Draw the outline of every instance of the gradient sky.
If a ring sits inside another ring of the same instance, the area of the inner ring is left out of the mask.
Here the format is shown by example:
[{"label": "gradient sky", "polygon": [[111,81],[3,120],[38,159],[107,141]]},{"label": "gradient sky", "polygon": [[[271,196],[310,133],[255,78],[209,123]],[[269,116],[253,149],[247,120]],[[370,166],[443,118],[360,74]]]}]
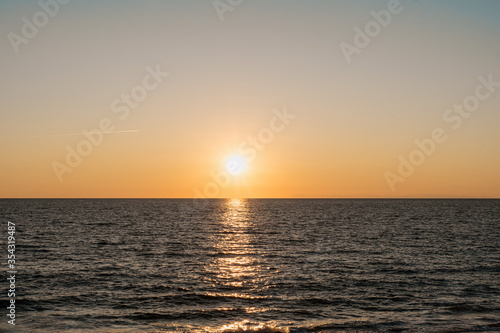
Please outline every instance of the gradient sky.
[{"label": "gradient sky", "polygon": [[[23,17],[31,19],[41,8],[37,1],[0,1],[0,113],[0,197],[192,197],[212,182],[210,172],[223,172],[227,156],[236,153],[240,144],[269,125],[274,109],[286,109],[297,117],[255,156],[244,174],[232,178],[229,186],[219,186],[218,197],[500,197],[500,86],[456,131],[442,119],[445,111],[474,92],[480,75],[500,81],[500,1],[492,1],[401,1],[402,11],[348,63],[340,48],[342,42],[353,44],[355,31],[374,19],[369,12],[387,9],[388,1],[350,1],[244,0],[220,19],[211,0],[195,1],[70,1],[15,53],[8,36],[11,32],[22,36]],[[97,128],[102,118],[112,119],[116,131],[131,131],[105,135],[102,143],[60,182],[53,169],[54,160],[64,164],[67,146],[76,147],[84,138],[81,130]],[[429,138],[434,128],[444,128],[448,137],[426,161],[392,191],[386,180],[385,172],[397,172],[400,156],[408,157],[416,148],[414,141]],[[148,67],[158,66],[170,75],[121,121],[110,103],[141,83]]]}]

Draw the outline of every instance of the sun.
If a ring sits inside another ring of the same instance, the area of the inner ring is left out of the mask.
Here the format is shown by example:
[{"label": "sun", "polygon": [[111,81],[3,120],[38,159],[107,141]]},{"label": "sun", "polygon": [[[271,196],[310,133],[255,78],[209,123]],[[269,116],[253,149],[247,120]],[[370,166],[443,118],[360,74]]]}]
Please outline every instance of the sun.
[{"label": "sun", "polygon": [[242,156],[238,155],[232,155],[227,159],[226,166],[226,170],[230,175],[235,176],[242,174],[245,171],[246,167],[246,161]]}]

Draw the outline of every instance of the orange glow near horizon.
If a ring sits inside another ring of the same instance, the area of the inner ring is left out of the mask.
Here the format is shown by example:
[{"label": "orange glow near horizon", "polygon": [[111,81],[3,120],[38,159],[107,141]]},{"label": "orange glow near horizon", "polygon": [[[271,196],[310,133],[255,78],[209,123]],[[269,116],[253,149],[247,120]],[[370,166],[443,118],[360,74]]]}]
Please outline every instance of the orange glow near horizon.
[{"label": "orange glow near horizon", "polygon": [[[348,63],[339,45],[343,42],[353,42],[355,26],[361,26],[371,11],[387,3],[318,2],[313,5],[304,1],[281,7],[266,3],[241,6],[222,23],[211,7],[187,2],[159,2],[147,8],[138,3],[114,4],[75,3],[56,16],[38,35],[14,52],[8,38],[1,40],[2,120],[0,124],[0,198],[404,198],[415,197],[500,198],[500,97],[498,57],[500,24],[493,4],[485,4],[484,9],[464,3],[433,3],[431,16],[425,4],[413,3],[365,47]],[[20,2],[0,3],[5,31],[20,31],[20,19],[34,8]],[[80,12],[96,14],[92,24],[83,21]],[[428,144],[436,129],[444,132],[434,138],[440,143]],[[409,159],[419,166],[405,165]]]}]

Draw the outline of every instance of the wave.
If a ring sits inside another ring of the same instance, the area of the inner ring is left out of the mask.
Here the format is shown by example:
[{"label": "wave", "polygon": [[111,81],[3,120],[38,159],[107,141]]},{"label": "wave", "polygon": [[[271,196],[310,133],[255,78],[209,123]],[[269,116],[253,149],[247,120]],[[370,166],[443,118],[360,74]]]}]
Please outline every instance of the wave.
[{"label": "wave", "polygon": [[452,325],[448,326],[430,327],[431,326],[421,327],[414,326],[400,321],[368,322],[361,321],[357,322],[346,322],[324,323],[299,326],[290,326],[286,327],[273,324],[253,323],[246,320],[241,322],[225,325],[218,329],[208,329],[204,332],[223,333],[243,333],[247,332],[262,333],[317,333],[340,332],[424,332],[435,333],[482,332],[500,332],[500,322],[493,322],[485,325],[463,326],[456,326]]}]

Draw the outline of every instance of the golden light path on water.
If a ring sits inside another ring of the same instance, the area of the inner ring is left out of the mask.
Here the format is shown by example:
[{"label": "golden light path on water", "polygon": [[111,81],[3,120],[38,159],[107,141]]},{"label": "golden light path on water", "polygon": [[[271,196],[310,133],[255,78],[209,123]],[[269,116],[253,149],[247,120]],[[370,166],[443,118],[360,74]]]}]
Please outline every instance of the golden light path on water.
[{"label": "golden light path on water", "polygon": [[[254,293],[268,289],[268,280],[267,269],[262,266],[259,250],[255,246],[256,241],[257,225],[251,214],[248,201],[243,199],[228,199],[222,208],[219,232],[215,232],[212,236],[216,255],[207,268],[208,283],[215,287],[226,290],[228,292],[212,294],[216,296],[222,296],[243,299],[249,299],[268,298],[265,296],[259,296]],[[243,319],[242,320],[223,325],[215,330],[215,332],[245,332],[260,331],[267,326],[263,323],[258,323]],[[266,312],[274,309],[253,306],[244,308],[246,314]]]},{"label": "golden light path on water", "polygon": [[258,278],[259,264],[253,255],[256,252],[251,243],[253,237],[252,232],[252,221],[249,220],[249,214],[246,200],[232,199],[226,202],[222,213],[221,230],[213,235],[213,239],[216,250],[216,258],[213,259],[208,269],[215,280],[210,282],[229,287],[233,287],[237,290],[242,288],[247,290],[256,284]]}]

